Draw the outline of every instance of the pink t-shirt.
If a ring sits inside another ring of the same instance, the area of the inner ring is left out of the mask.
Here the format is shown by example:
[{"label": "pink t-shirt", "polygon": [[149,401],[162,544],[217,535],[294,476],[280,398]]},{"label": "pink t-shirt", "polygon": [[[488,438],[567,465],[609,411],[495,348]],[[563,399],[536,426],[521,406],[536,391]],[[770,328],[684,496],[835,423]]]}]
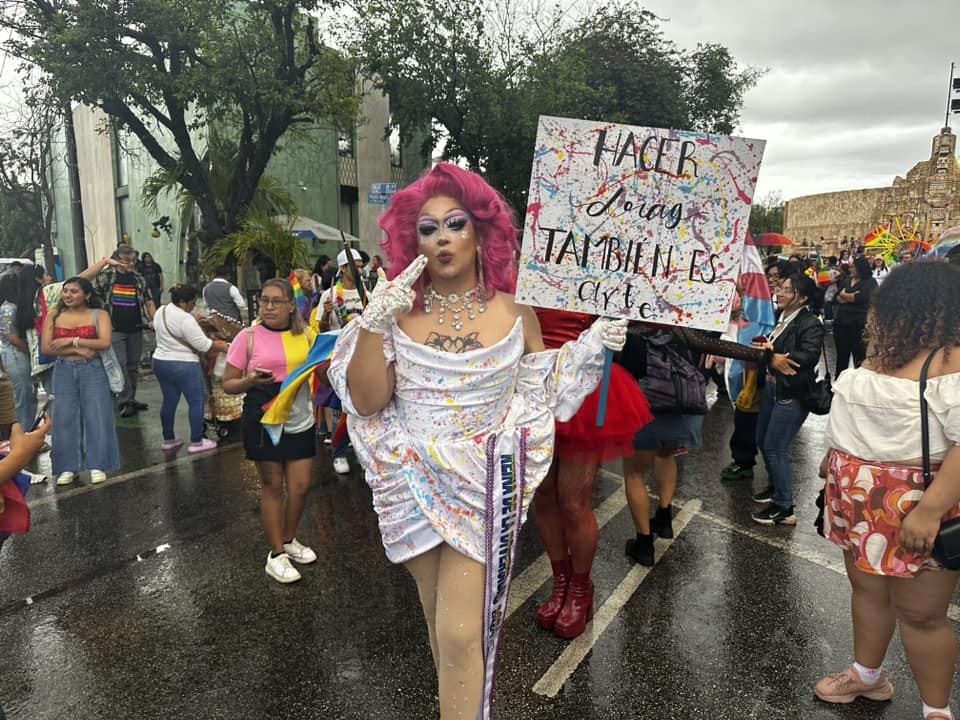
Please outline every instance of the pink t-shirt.
[{"label": "pink t-shirt", "polygon": [[[274,331],[261,324],[242,330],[232,342],[226,357],[227,363],[245,372],[249,369],[258,368],[273,372],[276,381],[281,382],[292,372],[302,365],[306,361],[313,339],[313,334],[309,329],[297,336],[289,331]],[[253,349],[252,358],[248,358],[248,335],[253,332]]]}]

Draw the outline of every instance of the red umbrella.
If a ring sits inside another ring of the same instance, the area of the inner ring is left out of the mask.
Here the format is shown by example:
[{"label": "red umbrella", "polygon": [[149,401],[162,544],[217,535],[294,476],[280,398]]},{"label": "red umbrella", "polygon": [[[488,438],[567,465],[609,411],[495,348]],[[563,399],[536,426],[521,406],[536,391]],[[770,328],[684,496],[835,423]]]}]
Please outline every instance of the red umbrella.
[{"label": "red umbrella", "polygon": [[787,236],[780,233],[769,232],[753,236],[753,244],[759,246],[786,246],[793,245],[793,241]]}]

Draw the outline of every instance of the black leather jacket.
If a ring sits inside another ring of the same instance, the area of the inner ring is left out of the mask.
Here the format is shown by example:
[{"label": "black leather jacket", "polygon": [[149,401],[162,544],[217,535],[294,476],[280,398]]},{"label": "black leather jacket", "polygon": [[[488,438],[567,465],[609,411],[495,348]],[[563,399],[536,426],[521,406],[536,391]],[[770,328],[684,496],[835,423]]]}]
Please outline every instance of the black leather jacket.
[{"label": "black leather jacket", "polygon": [[[823,344],[824,328],[819,318],[807,308],[803,308],[799,313],[773,342],[774,352],[767,351],[764,355],[765,372],[772,374],[776,380],[776,399],[781,400],[804,398],[816,380],[816,368],[819,362]],[[781,354],[788,353],[790,359],[799,364],[796,375],[787,376],[775,370],[769,365],[774,353]]]}]

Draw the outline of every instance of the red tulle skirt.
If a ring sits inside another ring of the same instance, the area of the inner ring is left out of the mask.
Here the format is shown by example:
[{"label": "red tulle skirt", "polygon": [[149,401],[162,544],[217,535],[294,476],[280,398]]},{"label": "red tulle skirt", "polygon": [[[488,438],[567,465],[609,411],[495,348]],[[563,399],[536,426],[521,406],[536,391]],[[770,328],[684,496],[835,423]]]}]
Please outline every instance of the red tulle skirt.
[{"label": "red tulle skirt", "polygon": [[633,441],[635,433],[654,419],[646,399],[633,376],[615,362],[612,366],[604,427],[597,427],[596,421],[600,395],[600,386],[588,396],[575,416],[568,421],[556,423],[555,456],[561,459],[587,464],[594,463],[607,463],[620,457],[633,455]]}]

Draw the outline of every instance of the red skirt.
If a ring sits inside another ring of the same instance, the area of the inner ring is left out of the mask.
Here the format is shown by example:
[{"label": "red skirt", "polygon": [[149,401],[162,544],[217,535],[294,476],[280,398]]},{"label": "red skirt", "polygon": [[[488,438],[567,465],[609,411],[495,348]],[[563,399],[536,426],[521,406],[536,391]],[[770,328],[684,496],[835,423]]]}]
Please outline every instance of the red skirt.
[{"label": "red skirt", "polygon": [[621,366],[615,363],[612,366],[604,427],[597,427],[596,421],[600,395],[600,386],[588,396],[575,416],[568,421],[556,423],[555,456],[561,459],[587,464],[603,464],[634,453],[633,440],[637,431],[653,420],[648,403],[636,380]]}]

